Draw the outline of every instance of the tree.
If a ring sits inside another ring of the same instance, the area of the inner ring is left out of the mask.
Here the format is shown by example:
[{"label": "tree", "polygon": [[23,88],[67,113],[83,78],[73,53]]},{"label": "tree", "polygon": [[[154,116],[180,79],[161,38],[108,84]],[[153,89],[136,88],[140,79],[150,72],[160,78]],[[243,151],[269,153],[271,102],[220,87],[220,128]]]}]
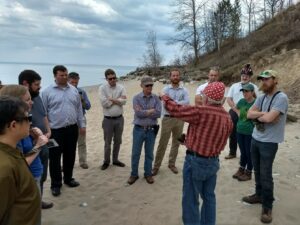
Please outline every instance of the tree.
[{"label": "tree", "polygon": [[230,35],[233,39],[237,39],[240,35],[241,29],[241,9],[240,2],[239,0],[235,0],[231,13],[231,20]]},{"label": "tree", "polygon": [[254,12],[254,0],[243,0],[244,4],[245,2],[248,18],[248,33],[252,32],[251,31],[252,16]]},{"label": "tree", "polygon": [[163,59],[158,49],[156,36],[156,32],[152,31],[150,31],[147,33],[146,44],[147,48],[146,51],[143,56],[144,66],[147,68],[152,70],[152,74],[155,75],[158,69],[158,68],[161,64]]},{"label": "tree", "polygon": [[[272,19],[280,6],[281,1],[279,0],[266,0],[266,6],[267,6],[271,16]],[[283,6],[283,3],[282,4]]]},{"label": "tree", "polygon": [[176,36],[170,39],[169,44],[175,44],[180,43],[181,47],[187,50],[192,50],[194,57],[194,64],[197,64],[198,62],[201,47],[200,42],[201,29],[200,20],[200,11],[208,1],[186,0],[175,0],[174,6],[176,10],[172,14],[172,20],[174,21],[176,28],[176,32],[177,32]]}]

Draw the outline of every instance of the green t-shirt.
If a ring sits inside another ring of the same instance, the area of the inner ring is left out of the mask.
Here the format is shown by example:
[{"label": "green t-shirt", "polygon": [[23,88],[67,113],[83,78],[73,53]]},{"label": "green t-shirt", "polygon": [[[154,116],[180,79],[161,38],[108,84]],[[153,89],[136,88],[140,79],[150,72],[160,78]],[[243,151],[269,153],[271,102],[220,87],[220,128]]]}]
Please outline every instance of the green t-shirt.
[{"label": "green t-shirt", "polygon": [[247,113],[251,106],[254,104],[255,100],[253,102],[249,103],[243,98],[237,104],[237,109],[241,110],[240,111],[240,115],[237,124],[237,132],[246,135],[251,135],[253,131],[254,127],[252,120],[247,119]]}]

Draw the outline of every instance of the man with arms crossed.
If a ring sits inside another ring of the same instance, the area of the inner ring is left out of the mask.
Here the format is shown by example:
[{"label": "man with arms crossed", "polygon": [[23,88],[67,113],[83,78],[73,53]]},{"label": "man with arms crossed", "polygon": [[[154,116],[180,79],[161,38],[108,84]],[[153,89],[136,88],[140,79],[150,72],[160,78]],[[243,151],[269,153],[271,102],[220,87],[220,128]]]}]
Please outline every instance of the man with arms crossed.
[{"label": "man with arms crossed", "polygon": [[288,98],[283,92],[279,92],[277,88],[278,82],[278,77],[277,72],[270,70],[266,70],[259,75],[257,79],[261,81],[261,89],[264,93],[264,95],[258,97],[253,106],[249,110],[247,116],[250,119],[254,119],[256,124],[252,135],[251,150],[252,162],[254,167],[255,181],[256,185],[255,194],[244,197],[243,201],[251,204],[262,203],[261,221],[264,223],[271,223],[272,219],[272,210],[274,198],[273,190],[274,188],[272,173],[272,167],[278,148],[278,144],[284,141],[284,133],[287,115],[288,105]]},{"label": "man with arms crossed", "polygon": [[111,155],[111,148],[112,138],[114,141],[113,146],[112,161],[113,165],[120,167],[125,167],[125,164],[119,160],[119,156],[120,146],[122,142],[122,135],[124,126],[123,107],[126,103],[126,93],[124,87],[121,85],[117,84],[117,79],[115,71],[111,69],[107,69],[105,72],[105,76],[107,83],[103,84],[99,89],[100,95],[100,99],[103,109],[103,113],[104,117],[102,122],[102,126],[104,134],[104,160],[101,170],[105,170],[109,167]]}]

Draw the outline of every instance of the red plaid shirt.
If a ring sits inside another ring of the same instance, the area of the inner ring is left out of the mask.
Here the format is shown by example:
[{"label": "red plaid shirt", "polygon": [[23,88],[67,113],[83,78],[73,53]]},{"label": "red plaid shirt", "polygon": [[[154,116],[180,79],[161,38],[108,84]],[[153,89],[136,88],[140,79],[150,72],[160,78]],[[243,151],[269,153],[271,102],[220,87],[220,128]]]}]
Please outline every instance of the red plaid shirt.
[{"label": "red plaid shirt", "polygon": [[164,95],[162,98],[165,103],[165,107],[171,115],[184,121],[189,123],[186,139],[185,143],[187,148],[198,153],[198,154],[209,157],[212,156],[218,156],[222,150],[224,150],[227,140],[233,128],[233,124],[229,115],[222,106],[208,106],[210,105],[200,107],[184,105],[180,105],[176,103],[168,96]]}]

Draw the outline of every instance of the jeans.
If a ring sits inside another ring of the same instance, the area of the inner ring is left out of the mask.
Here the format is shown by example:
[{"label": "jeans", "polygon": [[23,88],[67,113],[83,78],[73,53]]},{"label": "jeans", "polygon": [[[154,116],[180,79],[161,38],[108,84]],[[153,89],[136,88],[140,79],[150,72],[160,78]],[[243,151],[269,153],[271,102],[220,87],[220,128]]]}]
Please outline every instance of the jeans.
[{"label": "jeans", "polygon": [[131,176],[137,177],[138,175],[138,170],[140,157],[143,144],[144,142],[145,154],[144,171],[144,175],[145,177],[150,176],[152,176],[152,171],[153,153],[155,142],[156,135],[154,131],[154,129],[146,129],[136,126],[134,126],[133,131],[133,144],[132,148],[131,167],[132,167]]},{"label": "jeans", "polygon": [[248,171],[252,171],[253,167],[251,157],[251,145],[252,135],[247,135],[239,133],[237,133],[237,139],[241,155],[240,160],[240,167],[247,169]]},{"label": "jeans", "polygon": [[[190,155],[186,155],[184,164],[183,173],[183,186],[182,209],[182,216],[184,225],[216,225],[216,200],[214,191],[216,186],[217,174],[218,169],[219,170],[219,158],[201,158],[196,156]],[[199,194],[203,201],[200,212],[199,209]]]},{"label": "jeans", "polygon": [[254,169],[256,188],[256,194],[262,198],[262,204],[263,208],[272,209],[274,198],[273,192],[274,188],[272,173],[272,167],[278,148],[278,144],[274,143],[260,142],[252,138],[251,147],[251,153]]},{"label": "jeans", "polygon": [[237,140],[236,131],[236,127],[238,120],[239,117],[238,116],[236,112],[231,109],[230,108],[229,112],[231,119],[233,123],[233,128],[231,134],[229,138],[229,147],[230,151],[229,154],[232,155],[236,155],[237,147]]}]

